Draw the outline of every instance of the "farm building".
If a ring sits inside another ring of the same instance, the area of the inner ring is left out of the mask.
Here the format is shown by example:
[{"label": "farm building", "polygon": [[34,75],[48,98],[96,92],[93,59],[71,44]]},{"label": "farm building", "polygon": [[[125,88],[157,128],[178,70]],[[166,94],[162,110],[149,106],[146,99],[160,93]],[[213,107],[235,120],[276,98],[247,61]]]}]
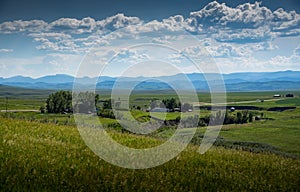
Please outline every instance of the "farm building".
[{"label": "farm building", "polygon": [[174,112],[181,112],[180,108],[174,108]]},{"label": "farm building", "polygon": [[151,108],[151,112],[169,112],[169,109],[165,108],[161,108],[157,107],[152,109]]},{"label": "farm building", "polygon": [[285,95],[287,96],[285,97],[294,97],[294,95],[290,93]]},{"label": "farm building", "polygon": [[276,98],[281,97],[281,95],[279,94],[274,94],[273,97]]}]

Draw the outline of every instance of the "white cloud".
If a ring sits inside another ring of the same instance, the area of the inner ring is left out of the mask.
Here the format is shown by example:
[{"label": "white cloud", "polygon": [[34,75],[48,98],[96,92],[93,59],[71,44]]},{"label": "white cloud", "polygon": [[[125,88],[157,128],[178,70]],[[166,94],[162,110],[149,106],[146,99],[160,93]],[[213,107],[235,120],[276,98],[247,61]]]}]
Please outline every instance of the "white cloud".
[{"label": "white cloud", "polygon": [[[199,42],[199,45],[194,46],[190,46],[183,49],[183,54],[189,55],[189,56],[201,58],[201,57],[205,57],[222,58],[243,57],[250,57],[252,56],[254,52],[263,51],[268,51],[278,49],[278,46],[275,45],[270,41],[255,43],[241,44],[225,43],[221,43],[216,41],[212,39],[207,38]],[[174,56],[174,59],[178,61],[178,58]]]},{"label": "white cloud", "polygon": [[266,42],[262,42],[250,45],[251,46],[247,45],[244,45],[244,47],[248,47],[253,51],[270,51],[275,50],[279,48],[276,44],[275,46],[271,41],[264,41]]},{"label": "white cloud", "polygon": [[146,61],[147,61],[151,58],[146,54],[147,53],[142,50],[131,49],[123,48],[116,54],[111,62],[111,63],[116,62],[127,64],[132,64],[141,62]]},{"label": "white cloud", "polygon": [[293,52],[295,54],[293,55],[300,56],[300,43],[294,50]]},{"label": "white cloud", "polygon": [[249,56],[249,49],[248,49],[244,47],[236,47],[231,45],[227,43],[222,44],[217,46],[212,46],[208,47],[208,52],[214,57],[238,57],[245,56],[245,57]]},{"label": "white cloud", "polygon": [[264,27],[259,27],[261,28],[253,29],[246,29],[248,28],[242,29],[237,29],[234,31],[221,31],[217,33],[212,35],[212,37],[216,39],[217,41],[224,42],[244,43],[255,42],[260,42],[272,39],[274,36],[273,34],[268,28]]},{"label": "white cloud", "polygon": [[[35,68],[33,66],[37,66],[42,63],[43,59],[43,57],[39,56],[38,57],[22,58],[11,58],[13,57],[5,58],[0,58],[0,76],[3,77],[7,77],[16,75],[21,74],[28,74],[32,75],[37,71],[31,70]],[[32,69],[25,68],[28,66],[32,66],[32,68]]]},{"label": "white cloud", "polygon": [[68,38],[68,39],[72,37],[71,35],[63,33],[59,32],[61,33],[53,32],[47,32],[43,33],[32,33],[28,35],[28,36],[36,38],[42,38],[40,37],[47,38],[56,40],[60,40]]},{"label": "white cloud", "polygon": [[233,57],[229,59],[225,58],[215,58],[215,60],[218,65],[223,73],[242,72],[255,72],[259,71],[264,72],[272,71],[287,70],[300,70],[300,56],[293,55],[289,56],[281,56],[277,55],[267,60],[259,60],[252,56],[248,57]]},{"label": "white cloud", "polygon": [[280,35],[298,35],[299,31],[294,30],[300,27],[300,15],[295,12],[296,11],[287,12],[282,9],[279,9],[273,12],[269,9],[262,6],[257,2],[253,4],[248,3],[242,4],[234,8],[230,7],[223,3],[221,4],[215,1],[209,4],[199,11],[190,13],[190,18],[186,20],[193,23],[195,29],[200,29],[199,33],[207,33],[207,32],[215,34],[214,37],[222,41],[233,41],[238,40],[257,41],[272,38],[275,34]]},{"label": "white cloud", "polygon": [[191,12],[189,17],[185,18],[180,15],[175,15],[161,21],[154,20],[146,23],[137,17],[129,17],[122,14],[118,14],[99,21],[89,17],[81,19],[69,18],[61,18],[50,23],[40,20],[21,21],[23,20],[0,23],[0,33],[10,33],[25,32],[38,43],[37,49],[49,49],[55,51],[85,51],[85,47],[89,47],[105,41],[101,36],[113,31],[126,27],[126,30],[114,34],[119,36],[134,35],[138,36],[142,34],[150,36],[154,34],[158,35],[154,37],[153,42],[167,43],[165,36],[176,35],[176,31],[186,30],[195,34],[202,34],[208,37],[211,37],[221,42],[229,42],[236,43],[261,42],[271,40],[279,36],[293,36],[300,34],[300,15],[294,11],[287,12],[281,8],[273,12],[259,3],[248,3],[242,4],[236,7],[230,7],[225,4],[214,1],[210,3],[200,10],[195,12]]},{"label": "white cloud", "polygon": [[[108,49],[117,51],[120,47],[112,42],[122,43],[123,48],[131,44],[148,41],[151,43],[157,43],[167,45],[175,45],[175,41],[181,46],[173,46],[183,52],[180,53],[191,55],[195,58],[212,57],[222,65],[227,71],[246,70],[273,70],[286,67],[295,68],[299,65],[299,58],[300,50],[299,46],[294,50],[294,46],[289,50],[294,54],[290,56],[280,56],[268,55],[269,61],[260,61],[253,57],[255,52],[264,51],[270,52],[279,49],[290,49],[285,47],[279,47],[273,44],[273,40],[277,38],[284,38],[284,36],[294,36],[296,37],[300,35],[300,14],[294,11],[286,11],[282,8],[272,11],[258,3],[248,3],[242,4],[236,7],[230,7],[225,4],[214,1],[210,3],[202,9],[192,13],[186,18],[181,15],[172,16],[161,21],[154,20],[147,23],[137,17],[129,17],[122,14],[115,15],[102,20],[96,20],[90,17],[80,19],[72,18],[61,18],[49,23],[41,20],[35,20],[25,21],[19,20],[0,23],[0,34],[3,35],[14,33],[19,33],[32,38],[38,50],[46,50],[47,55],[45,60],[38,62],[48,66],[53,68],[57,71],[64,70],[73,71],[64,64],[66,63],[73,67],[73,63],[78,63],[78,57],[70,55],[82,55],[93,47],[101,47],[104,53],[108,53]],[[151,58],[151,54],[128,50],[122,50],[119,56],[119,62],[128,60],[127,58],[137,61],[141,61]],[[35,57],[32,63],[21,59],[17,60],[12,58],[4,63],[4,57],[0,61],[1,69],[12,70],[12,67],[6,63],[15,63],[21,66],[31,65],[37,61]],[[166,54],[164,59],[169,60],[174,63],[178,63],[182,62],[182,55],[171,54],[171,55]],[[193,42],[187,42],[190,37],[184,37],[190,33],[184,33],[184,29],[200,39]],[[10,49],[0,49],[0,53],[17,52]],[[22,68],[14,71],[26,69]],[[48,53],[57,54],[52,55]]]},{"label": "white cloud", "polygon": [[235,8],[229,7],[224,3],[221,4],[215,1],[205,6],[204,8],[199,11],[190,13],[190,18],[195,19],[197,24],[201,24],[205,27],[210,26],[221,28],[227,27],[239,29],[248,28],[257,28],[264,25],[269,24],[273,17],[272,12],[267,8],[262,6],[257,2],[253,4],[247,3],[239,5]]},{"label": "white cloud", "polygon": [[82,58],[82,55],[69,54],[65,54],[53,53],[55,54],[50,54],[46,55],[43,59],[43,65],[45,65],[50,71],[51,69],[51,74],[59,74],[63,73],[70,74],[75,74],[76,70],[79,65]]},{"label": "white cloud", "polygon": [[67,32],[71,34],[79,34],[86,33],[115,31],[116,30],[127,26],[140,25],[140,28],[135,29],[143,32],[164,29],[173,31],[180,27],[192,32],[205,33],[210,32],[217,33],[221,30],[225,30],[221,32],[234,33],[235,29],[239,34],[243,29],[246,31],[258,29],[263,27],[269,31],[276,32],[280,35],[284,35],[284,33],[288,33],[292,30],[299,28],[300,22],[300,15],[294,11],[287,12],[281,8],[280,8],[273,12],[269,9],[256,2],[252,4],[248,3],[242,4],[236,7],[230,7],[223,3],[221,4],[215,1],[213,1],[200,10],[195,12],[191,12],[189,17],[185,18],[180,15],[175,15],[161,21],[162,22],[154,20],[144,24],[142,20],[137,17],[129,17],[122,14],[117,14],[102,20],[97,21],[91,17],[87,17],[82,19],[70,18],[61,18],[50,23],[40,20],[21,21],[23,20],[0,23],[0,31],[3,33],[24,32],[28,31],[43,32]]},{"label": "white cloud", "polygon": [[[280,32],[278,33],[281,35],[286,35],[286,32],[289,36],[290,35],[292,30],[297,29],[299,29],[300,25],[300,15],[295,12],[296,11],[287,12],[285,11],[281,8],[280,8],[273,12],[274,17],[273,22],[274,27],[274,31]],[[298,34],[300,33],[298,30]]]},{"label": "white cloud", "polygon": [[44,31],[47,24],[45,21],[41,20],[29,20],[31,21],[15,20],[17,21],[13,21],[5,22],[0,24],[0,33],[9,34],[9,33],[26,32],[39,32]]},{"label": "white cloud", "polygon": [[96,22],[97,26],[99,29],[100,30],[106,30],[113,31],[127,26],[140,24],[144,22],[137,17],[129,17],[119,13],[119,14],[109,17],[103,20],[99,21]]},{"label": "white cloud", "polygon": [[279,56],[279,55],[272,58],[264,64],[267,66],[271,67],[273,70],[284,69],[282,68],[287,69],[300,70],[300,64],[299,66],[300,60],[300,56],[298,55],[293,55],[288,57],[286,56]]},{"label": "white cloud", "polygon": [[0,53],[6,53],[13,52],[13,49],[0,49]]},{"label": "white cloud", "polygon": [[68,39],[54,40],[42,37],[38,37],[40,38],[34,38],[35,41],[41,44],[36,47],[36,48],[40,50],[48,50],[60,52],[73,52],[71,53],[79,52],[79,46],[74,43],[72,39]]},{"label": "white cloud", "polygon": [[32,77],[37,77],[52,74],[69,74],[74,75],[78,67],[83,56],[82,55],[68,54],[60,54],[57,53],[53,54],[48,54],[44,56],[38,56],[27,58],[0,58],[0,77],[8,77],[18,75],[29,75]]},{"label": "white cloud", "polygon": [[50,23],[47,28],[48,28],[48,31],[52,31],[67,32],[77,34],[85,33],[89,33],[93,32],[96,28],[96,22],[93,18],[87,17],[80,20],[73,18],[61,18],[57,20]]}]

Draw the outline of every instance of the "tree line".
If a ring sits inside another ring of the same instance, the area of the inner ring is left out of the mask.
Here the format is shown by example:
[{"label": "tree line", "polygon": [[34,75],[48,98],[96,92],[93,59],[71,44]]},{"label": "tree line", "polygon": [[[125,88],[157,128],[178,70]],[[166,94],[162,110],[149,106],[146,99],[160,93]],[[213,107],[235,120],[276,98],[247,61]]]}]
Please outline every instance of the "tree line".
[{"label": "tree line", "polygon": [[[91,92],[87,92],[73,93],[69,91],[59,91],[49,95],[46,101],[46,105],[41,107],[41,112],[56,113],[73,113],[71,112],[83,113],[96,112],[98,116],[111,118],[115,118],[111,107],[120,104],[111,99],[106,100],[102,101],[102,106],[101,111],[96,105],[101,97],[97,94]],[[235,114],[230,112],[226,111],[225,115],[220,112],[203,117],[199,117],[198,126],[207,126],[211,122],[216,125],[219,124],[241,124],[251,122],[253,121],[254,113],[247,111],[240,111]],[[186,111],[193,106],[187,103],[183,104],[183,105],[174,98],[169,99],[164,99],[159,103],[155,101],[151,103],[151,108],[160,107],[165,107],[171,110],[178,108],[182,111]],[[181,117],[178,117],[174,122],[179,122]],[[188,120],[187,122],[196,122],[194,118],[193,121]],[[74,102],[72,106],[72,104],[72,97]],[[224,121],[222,120],[224,117]]]},{"label": "tree line", "polygon": [[150,108],[151,110],[157,107],[164,108],[170,109],[168,110],[171,112],[176,110],[174,109],[178,109],[183,112],[187,111],[192,109],[194,107],[190,104],[188,103],[184,103],[182,104],[179,100],[178,102],[175,98],[172,98],[168,99],[163,99],[161,103],[158,99],[151,100]]},{"label": "tree line", "polygon": [[[69,91],[62,91],[64,90],[50,94],[46,100],[46,104],[40,107],[41,112],[44,113],[44,112],[51,113],[62,113],[83,112],[87,112],[92,110],[95,108],[95,104],[98,102],[99,98],[99,94],[96,94],[91,92],[87,92],[73,93]],[[72,100],[74,103],[74,105],[72,105]]]}]

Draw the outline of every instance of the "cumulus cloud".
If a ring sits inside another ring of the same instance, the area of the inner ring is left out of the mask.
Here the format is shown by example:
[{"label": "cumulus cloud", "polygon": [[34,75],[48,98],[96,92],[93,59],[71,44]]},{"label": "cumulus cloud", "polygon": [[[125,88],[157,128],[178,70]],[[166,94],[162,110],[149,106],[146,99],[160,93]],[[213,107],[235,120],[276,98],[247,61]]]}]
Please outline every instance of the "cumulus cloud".
[{"label": "cumulus cloud", "polygon": [[[247,29],[248,32],[251,29],[256,29],[263,26],[270,25],[273,17],[270,9],[263,7],[257,2],[253,4],[247,3],[240,5],[235,8],[229,7],[224,3],[221,4],[215,1],[205,6],[204,8],[199,11],[190,13],[190,20],[194,20],[195,27],[199,29],[199,24],[201,27],[201,32],[206,32],[207,30],[211,32],[217,32],[220,30],[226,29],[230,34],[234,28],[235,30],[242,29]],[[224,33],[224,31],[221,32]],[[240,31],[237,32],[240,33]]]},{"label": "cumulus cloud", "polygon": [[50,33],[45,32],[47,33],[33,33],[29,34],[29,36],[34,38],[35,39],[33,40],[39,44],[36,46],[37,49],[42,50],[61,51],[62,52],[78,52],[81,50],[79,45],[77,45],[74,41],[73,37],[71,35],[63,33],[49,32]]},{"label": "cumulus cloud", "polygon": [[23,32],[39,32],[44,31],[48,24],[45,21],[41,20],[29,20],[31,21],[15,20],[17,21],[13,21],[5,22],[0,24],[0,33],[8,34],[12,33]]},{"label": "cumulus cloud", "polygon": [[300,27],[300,15],[294,11],[286,12],[281,8],[273,12],[266,7],[261,6],[261,4],[257,2],[253,4],[248,3],[242,4],[234,8],[228,6],[224,3],[221,4],[215,1],[209,4],[199,11],[191,13],[189,18],[185,20],[192,23],[196,31],[200,33],[206,33],[208,32],[213,33],[215,38],[221,41],[239,41],[243,40],[252,41],[258,41],[270,38],[275,35],[279,35],[283,36],[288,35],[297,35],[300,33],[296,29]]},{"label": "cumulus cloud", "polygon": [[299,67],[300,60],[300,56],[294,54],[290,56],[282,56],[278,55],[272,58],[266,62],[265,62],[264,66],[266,66],[270,67],[274,70],[275,69],[289,69],[300,70],[300,65]]},{"label": "cumulus cloud", "polygon": [[300,25],[300,15],[295,12],[296,11],[287,12],[285,11],[281,8],[277,9],[279,10],[274,11],[273,16],[274,14],[273,25],[273,29],[276,33],[277,31],[279,35],[284,36],[295,35],[299,35],[300,33],[299,29]]},{"label": "cumulus cloud", "polygon": [[[25,21],[21,20],[5,22],[0,24],[0,33],[5,34],[22,33],[34,39],[34,41],[38,44],[36,48],[46,50],[48,49],[52,51],[69,51],[73,52],[84,51],[88,48],[98,43],[106,43],[104,39],[100,37],[118,29],[125,27],[138,25],[144,22],[137,17],[129,17],[122,14],[118,14],[111,17],[101,20],[96,21],[95,19],[88,17],[82,19],[70,18],[61,18],[52,22],[48,23],[44,21],[40,20],[33,20]],[[129,35],[128,31],[126,31]]]},{"label": "cumulus cloud", "polygon": [[40,20],[21,21],[21,20],[6,22],[0,24],[0,32],[5,34],[22,32],[27,34],[35,40],[38,44],[37,49],[51,49],[55,51],[71,51],[79,48],[92,46],[106,41],[100,37],[104,35],[122,28],[127,27],[122,33],[118,33],[119,36],[146,34],[156,32],[157,37],[153,37],[153,42],[164,43],[169,40],[163,37],[165,36],[176,35],[176,31],[186,30],[196,35],[202,34],[208,37],[211,37],[219,42],[240,43],[259,42],[268,41],[278,36],[294,36],[300,34],[300,15],[294,11],[288,12],[281,8],[273,11],[263,6],[258,2],[241,4],[236,7],[229,7],[224,3],[220,3],[213,1],[200,10],[195,12],[191,12],[189,17],[185,18],[180,15],[172,16],[161,21],[154,20],[146,23],[137,17],[129,17],[122,14],[118,14],[98,21],[90,17],[81,19],[71,18],[61,18],[50,23]]},{"label": "cumulus cloud", "polygon": [[49,33],[33,33],[29,34],[29,36],[34,37],[43,37],[52,38],[57,40],[65,38],[71,38],[71,35],[63,33],[47,32]]},{"label": "cumulus cloud", "polygon": [[[239,44],[229,43],[221,43],[210,38],[207,38],[199,42],[199,45],[197,45],[189,46],[183,49],[182,53],[189,56],[197,58],[213,57],[214,58],[235,58],[240,57],[247,58],[252,57],[254,52],[255,53],[261,51],[269,51],[274,50],[280,48],[276,45],[275,45],[270,41],[261,42],[257,43]],[[174,61],[179,61],[177,56],[172,56],[172,59],[174,59]]]},{"label": "cumulus cloud", "polygon": [[149,60],[150,57],[149,56],[146,52],[142,50],[138,50],[132,49],[123,48],[113,57],[113,61],[111,62],[121,62],[131,64],[139,62],[141,62]]},{"label": "cumulus cloud", "polygon": [[23,20],[0,23],[0,32],[4,33],[25,32],[40,32],[44,31],[51,32],[67,32],[73,34],[91,33],[96,31],[100,32],[107,31],[113,31],[127,26],[140,25],[140,28],[136,28],[136,30],[147,31],[162,29],[173,31],[180,27],[192,32],[203,33],[211,32],[216,33],[220,30],[224,30],[229,33],[235,30],[240,33],[242,29],[246,30],[267,28],[267,31],[277,32],[280,36],[298,28],[300,24],[300,15],[294,11],[288,12],[281,8],[273,11],[263,6],[258,2],[241,4],[236,7],[230,7],[223,3],[218,3],[217,1],[213,1],[200,10],[195,12],[191,12],[189,17],[185,18],[183,16],[179,15],[172,16],[161,21],[156,21],[156,20],[145,23],[137,17],[129,17],[122,14],[118,14],[105,19],[96,21],[94,18],[88,17],[82,19],[70,18],[61,18],[50,23],[40,20],[21,21]]},{"label": "cumulus cloud", "polygon": [[241,47],[239,48],[226,43],[224,44],[220,44],[222,45],[208,47],[208,50],[210,54],[214,57],[234,57],[249,56],[249,50],[244,47]]},{"label": "cumulus cloud", "polygon": [[47,28],[48,28],[49,31],[55,31],[64,32],[66,31],[72,33],[78,34],[85,33],[89,33],[93,32],[96,27],[96,21],[92,18],[88,17],[80,20],[79,19],[71,18],[61,18],[57,20],[50,23]]},{"label": "cumulus cloud", "polygon": [[250,45],[251,46],[247,45],[243,46],[246,47],[247,47],[253,51],[268,51],[275,50],[279,48],[278,46],[273,44],[271,41],[264,41],[266,42],[262,42]]},{"label": "cumulus cloud", "polygon": [[97,28],[98,26],[100,30],[107,30],[112,31],[128,26],[140,24],[144,21],[141,20],[137,17],[130,17],[126,16],[123,14],[117,14],[117,15],[109,17],[103,20],[97,21]]}]

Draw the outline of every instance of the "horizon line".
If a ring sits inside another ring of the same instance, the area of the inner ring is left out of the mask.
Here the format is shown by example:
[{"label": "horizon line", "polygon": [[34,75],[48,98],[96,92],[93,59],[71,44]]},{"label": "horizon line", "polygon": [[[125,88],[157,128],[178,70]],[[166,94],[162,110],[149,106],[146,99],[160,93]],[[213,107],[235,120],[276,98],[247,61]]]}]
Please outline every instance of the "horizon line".
[{"label": "horizon line", "polygon": [[[227,73],[217,73],[213,72],[205,73],[200,72],[200,73],[195,72],[185,73],[180,73],[168,75],[152,76],[141,76],[143,75],[137,76],[115,76],[103,75],[102,77],[121,78],[148,78],[161,77],[176,76],[174,75],[185,74],[185,75],[192,74],[217,74],[226,75],[242,73],[267,73],[286,72],[300,72],[300,70],[291,70],[287,69],[289,70],[270,71],[242,71]],[[56,73],[58,74],[50,74],[36,77],[20,75],[16,75],[7,77],[0,77],[2,79],[7,79],[17,77],[22,77],[26,78],[37,79],[50,76],[56,76],[63,75],[75,78],[98,78],[102,76],[96,76],[92,77],[90,76],[86,76],[76,77],[76,75],[60,73]]]}]

